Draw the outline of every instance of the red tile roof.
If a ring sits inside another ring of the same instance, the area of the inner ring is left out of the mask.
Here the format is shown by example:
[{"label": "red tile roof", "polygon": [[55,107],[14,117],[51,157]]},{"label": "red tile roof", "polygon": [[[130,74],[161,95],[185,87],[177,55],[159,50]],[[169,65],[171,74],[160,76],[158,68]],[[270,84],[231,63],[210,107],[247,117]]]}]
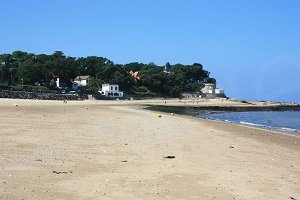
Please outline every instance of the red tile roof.
[{"label": "red tile roof", "polygon": [[84,75],[86,76],[78,76],[73,80],[79,81],[84,80],[86,80],[91,77],[88,75]]}]

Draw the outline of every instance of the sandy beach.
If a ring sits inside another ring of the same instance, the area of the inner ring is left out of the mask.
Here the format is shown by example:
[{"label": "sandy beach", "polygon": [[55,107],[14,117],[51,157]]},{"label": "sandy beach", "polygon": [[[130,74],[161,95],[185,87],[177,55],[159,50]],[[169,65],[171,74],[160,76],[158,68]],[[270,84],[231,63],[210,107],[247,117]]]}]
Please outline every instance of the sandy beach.
[{"label": "sandy beach", "polygon": [[[300,199],[300,137],[249,127],[177,115],[162,113],[160,118],[154,112],[142,109],[142,104],[165,104],[163,100],[149,101],[95,101],[69,102],[65,104],[60,101],[44,101],[9,99],[0,99],[0,199],[151,199],[288,199]],[[178,104],[219,105],[242,105],[241,103],[226,101],[184,102],[175,100],[166,102],[172,105]]]}]

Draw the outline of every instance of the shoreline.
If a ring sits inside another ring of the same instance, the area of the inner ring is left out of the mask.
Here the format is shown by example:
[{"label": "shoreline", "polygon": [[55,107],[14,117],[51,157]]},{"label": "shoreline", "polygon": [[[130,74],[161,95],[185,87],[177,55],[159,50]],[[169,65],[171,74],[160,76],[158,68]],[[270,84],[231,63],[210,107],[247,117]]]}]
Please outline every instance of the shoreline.
[{"label": "shoreline", "polygon": [[[207,122],[211,122],[216,123],[215,126],[217,126],[220,124],[224,124],[232,126],[236,126],[241,127],[253,129],[260,131],[264,131],[285,136],[299,137],[300,139],[300,131],[296,130],[297,131],[289,131],[281,130],[280,128],[276,128],[264,126],[258,126],[230,121],[221,120],[208,118],[202,117],[198,117],[191,114],[177,114],[179,113],[175,114],[177,116],[189,119],[197,120],[201,121],[203,120]],[[173,113],[168,111],[168,112],[160,110],[149,109],[144,107],[140,108],[142,109],[153,112],[154,113],[160,112],[168,115]],[[214,112],[213,110],[212,113]]]},{"label": "shoreline", "polygon": [[[173,113],[186,116],[192,116],[193,118],[211,120],[240,126],[239,125],[256,128],[269,131],[276,132],[287,135],[298,136],[300,131],[296,130],[297,131],[282,130],[281,128],[277,128],[265,126],[261,126],[249,125],[236,122],[205,118],[200,116],[200,118],[195,116],[197,114],[206,114],[224,112],[240,112],[273,111],[300,111],[300,105],[296,103],[279,103],[271,102],[266,105],[262,105],[260,101],[252,101],[251,106],[246,105],[242,103],[236,101],[215,99],[209,100],[200,100],[196,107],[194,101],[189,100],[169,99],[148,99],[146,100],[136,100],[132,101],[126,100],[91,100],[73,101],[69,101],[68,100],[69,104],[96,105],[123,106],[139,106],[146,110],[162,112],[169,113]],[[24,99],[20,99],[0,98],[0,102],[1,102],[15,106],[18,102],[22,104],[23,102],[26,106],[31,105],[41,105],[45,106],[54,105],[59,105],[63,101],[57,100],[42,100]],[[167,102],[167,106],[165,102]]]},{"label": "shoreline", "polygon": [[235,105],[231,106],[229,105],[223,106],[214,106],[216,105],[208,106],[204,106],[198,105],[200,106],[183,105],[177,106],[179,105],[161,105],[145,104],[145,106],[150,107],[149,111],[150,109],[151,111],[151,106],[154,110],[155,108],[165,110],[171,109],[193,112],[241,112],[270,111],[300,111],[300,105],[272,105],[260,106],[262,105],[248,106]]},{"label": "shoreline", "polygon": [[256,112],[265,111],[269,112],[286,111],[300,111],[300,106],[272,106],[264,107],[258,106],[254,107],[250,107],[232,106],[228,107],[216,106],[200,106],[196,107],[190,106],[175,106],[153,105],[145,105],[144,109],[149,110],[167,113],[175,113],[180,115],[191,116],[195,118],[202,119],[210,120],[227,123],[238,125],[243,125],[249,127],[254,127],[260,129],[273,131],[283,133],[289,135],[296,135],[296,136],[300,134],[300,130],[294,129],[287,127],[274,127],[263,125],[250,123],[250,122],[246,123],[217,119],[210,118],[203,116],[196,116],[203,114],[203,115],[217,113],[243,112]]},{"label": "shoreline", "polygon": [[289,130],[288,129],[290,128],[286,128],[286,131],[285,128],[278,128],[267,126],[253,124],[249,123],[250,124],[245,123],[241,123],[230,121],[220,120],[216,119],[204,118],[199,118],[197,119],[202,119],[214,121],[219,122],[226,123],[234,125],[241,126],[258,129],[259,130],[264,130],[272,132],[277,134],[281,134],[289,136],[293,136],[300,137],[300,130],[293,129]]}]

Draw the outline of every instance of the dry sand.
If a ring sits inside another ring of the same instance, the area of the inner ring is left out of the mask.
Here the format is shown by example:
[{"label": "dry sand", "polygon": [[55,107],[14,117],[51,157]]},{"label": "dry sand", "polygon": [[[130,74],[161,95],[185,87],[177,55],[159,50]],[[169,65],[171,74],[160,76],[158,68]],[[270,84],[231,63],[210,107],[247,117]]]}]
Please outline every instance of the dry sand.
[{"label": "dry sand", "polygon": [[[0,99],[0,199],[150,199],[286,199],[300,199],[300,137],[286,135],[265,130],[242,126],[167,114],[157,117],[154,112],[143,110],[137,106],[133,106],[138,102],[97,102],[91,101],[62,103],[57,101],[12,100]],[[166,159],[165,156],[175,156],[175,159]]]}]

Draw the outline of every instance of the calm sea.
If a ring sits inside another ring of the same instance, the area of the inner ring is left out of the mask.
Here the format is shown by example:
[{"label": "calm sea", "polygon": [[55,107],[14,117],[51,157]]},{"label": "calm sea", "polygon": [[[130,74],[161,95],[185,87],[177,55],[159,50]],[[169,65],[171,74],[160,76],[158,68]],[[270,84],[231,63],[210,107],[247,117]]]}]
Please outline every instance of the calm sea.
[{"label": "calm sea", "polygon": [[296,134],[300,134],[300,111],[270,111],[266,112],[261,111],[257,112],[227,112],[207,114],[198,114],[197,117],[211,119],[224,121],[242,124],[248,125],[268,128],[277,129],[288,132],[292,132]]}]

